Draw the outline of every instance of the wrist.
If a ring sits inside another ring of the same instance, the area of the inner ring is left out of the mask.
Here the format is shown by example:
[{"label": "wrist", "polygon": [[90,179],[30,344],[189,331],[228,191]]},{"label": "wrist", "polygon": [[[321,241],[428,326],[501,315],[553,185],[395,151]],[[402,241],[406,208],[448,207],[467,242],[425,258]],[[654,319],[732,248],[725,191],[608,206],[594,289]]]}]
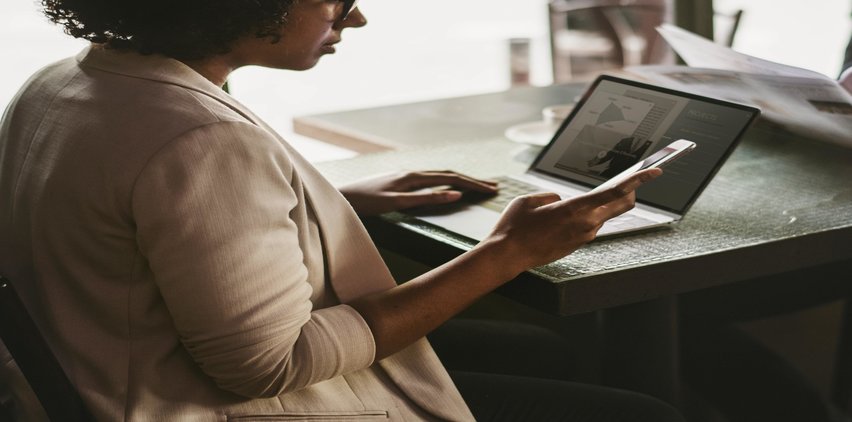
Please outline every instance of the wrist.
[{"label": "wrist", "polygon": [[523,254],[502,236],[496,235],[492,235],[485,239],[474,247],[471,251],[481,256],[488,264],[496,279],[501,280],[501,284],[510,281],[530,267],[524,263]]}]

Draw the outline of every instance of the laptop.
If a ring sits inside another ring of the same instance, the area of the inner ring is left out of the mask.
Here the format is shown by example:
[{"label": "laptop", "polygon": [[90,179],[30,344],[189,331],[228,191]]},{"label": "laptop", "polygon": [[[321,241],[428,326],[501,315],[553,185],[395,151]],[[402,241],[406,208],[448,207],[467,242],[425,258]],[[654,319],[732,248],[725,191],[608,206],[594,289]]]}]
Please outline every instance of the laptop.
[{"label": "laptop", "polygon": [[604,74],[596,79],[524,174],[498,177],[500,191],[497,196],[440,207],[418,209],[410,213],[423,221],[475,240],[482,240],[491,232],[503,209],[512,198],[523,194],[539,192],[554,192],[565,198],[587,193],[605,181],[678,139],[686,139],[698,145],[692,152],[666,166],[663,175],[639,188],[636,193],[636,208],[605,223],[596,236],[603,237],[667,225],[680,221],[732,152],[747,129],[760,113],[758,108],[669,89]]}]

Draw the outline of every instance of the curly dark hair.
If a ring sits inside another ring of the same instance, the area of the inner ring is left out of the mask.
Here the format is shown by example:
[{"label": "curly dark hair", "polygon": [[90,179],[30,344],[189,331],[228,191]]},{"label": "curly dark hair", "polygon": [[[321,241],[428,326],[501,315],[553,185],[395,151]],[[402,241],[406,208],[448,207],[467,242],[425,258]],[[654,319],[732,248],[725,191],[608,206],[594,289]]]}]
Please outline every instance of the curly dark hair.
[{"label": "curly dark hair", "polygon": [[270,37],[273,42],[278,42],[280,28],[285,22],[290,7],[296,0],[41,0],[44,13],[54,22],[63,26],[67,34],[118,49],[131,50],[144,54],[160,54],[181,60],[194,60],[228,52],[231,44],[239,38],[253,33],[257,37]]}]

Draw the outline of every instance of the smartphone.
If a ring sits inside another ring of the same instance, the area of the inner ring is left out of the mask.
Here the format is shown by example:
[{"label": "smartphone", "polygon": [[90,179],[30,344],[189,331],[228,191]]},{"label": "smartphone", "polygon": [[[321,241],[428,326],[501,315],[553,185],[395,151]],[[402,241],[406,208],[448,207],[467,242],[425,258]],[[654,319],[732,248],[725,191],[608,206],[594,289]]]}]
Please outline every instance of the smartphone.
[{"label": "smartphone", "polygon": [[606,181],[592,190],[591,193],[597,192],[611,187],[620,183],[637,172],[645,169],[662,167],[680,157],[685,155],[696,147],[695,143],[684,139],[680,139],[671,143],[662,149],[642,160],[615,176]]}]

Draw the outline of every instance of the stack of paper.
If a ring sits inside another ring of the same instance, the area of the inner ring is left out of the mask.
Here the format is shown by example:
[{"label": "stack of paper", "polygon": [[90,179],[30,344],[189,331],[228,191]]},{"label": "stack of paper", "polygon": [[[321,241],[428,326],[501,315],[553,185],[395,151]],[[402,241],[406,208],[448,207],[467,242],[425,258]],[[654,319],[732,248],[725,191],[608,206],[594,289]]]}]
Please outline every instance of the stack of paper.
[{"label": "stack of paper", "polygon": [[680,28],[667,24],[656,28],[688,66],[635,66],[624,70],[628,73],[658,84],[681,90],[756,106],[762,110],[762,117],[796,134],[810,138],[831,142],[852,148],[852,96],[835,80],[819,73],[808,70],[776,63],[740,53]]}]

